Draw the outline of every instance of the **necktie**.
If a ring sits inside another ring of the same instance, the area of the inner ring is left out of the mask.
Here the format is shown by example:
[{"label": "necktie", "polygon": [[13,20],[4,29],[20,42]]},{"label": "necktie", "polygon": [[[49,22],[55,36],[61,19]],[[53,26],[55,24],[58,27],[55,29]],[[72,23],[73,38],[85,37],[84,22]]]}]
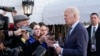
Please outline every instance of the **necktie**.
[{"label": "necktie", "polygon": [[66,43],[66,41],[67,41],[69,36],[71,33],[70,32],[72,28],[70,27],[67,32],[64,42]]},{"label": "necktie", "polygon": [[92,52],[96,51],[96,44],[95,33],[95,27],[93,27],[93,29],[91,39],[91,50]]},{"label": "necktie", "polygon": [[69,28],[67,34],[67,39],[71,33],[70,32],[72,28]]}]

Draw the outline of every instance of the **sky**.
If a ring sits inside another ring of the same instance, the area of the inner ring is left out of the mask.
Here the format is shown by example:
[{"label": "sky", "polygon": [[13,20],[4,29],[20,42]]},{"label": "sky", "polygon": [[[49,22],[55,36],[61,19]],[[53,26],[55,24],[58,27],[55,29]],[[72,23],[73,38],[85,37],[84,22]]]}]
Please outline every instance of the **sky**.
[{"label": "sky", "polygon": [[[34,14],[30,15],[31,20],[30,18],[30,22],[34,22],[32,21],[37,22],[41,22],[42,21],[46,23],[47,24],[64,24],[64,22],[63,17],[64,19],[63,13],[66,8],[72,6],[74,6],[78,8],[80,12],[80,21],[82,22],[86,21],[87,23],[89,21],[89,17],[90,13],[94,12],[98,12],[96,13],[100,14],[100,0],[34,0],[35,4],[33,9],[33,13]],[[22,0],[0,0],[0,6],[10,6],[15,7],[15,9],[19,12],[16,14],[23,14],[23,10],[22,6],[21,2],[22,4]],[[10,12],[9,12],[5,15],[8,16],[9,16],[10,20],[10,22],[13,22],[12,16]],[[0,12],[1,14],[1,10]]]}]

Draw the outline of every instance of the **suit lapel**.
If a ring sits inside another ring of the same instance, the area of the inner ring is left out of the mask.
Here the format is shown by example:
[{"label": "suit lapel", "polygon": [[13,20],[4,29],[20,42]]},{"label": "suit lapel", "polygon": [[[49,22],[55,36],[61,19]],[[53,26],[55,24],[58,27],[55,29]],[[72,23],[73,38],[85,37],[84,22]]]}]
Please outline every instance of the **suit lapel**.
[{"label": "suit lapel", "polygon": [[71,40],[69,39],[73,38],[70,36],[74,36],[73,35],[76,31],[77,27],[81,24],[79,23],[78,23],[70,34],[71,35],[65,36],[68,38],[66,39],[65,37],[65,46],[67,42]]},{"label": "suit lapel", "polygon": [[99,24],[97,29],[96,32],[97,34],[97,30],[98,32],[100,28],[100,24]]},{"label": "suit lapel", "polygon": [[78,23],[73,30],[70,35],[71,36],[75,33],[77,28],[81,23]]},{"label": "suit lapel", "polygon": [[90,25],[88,30],[89,34],[88,32],[89,35],[89,38],[91,38],[91,30],[92,26]]},{"label": "suit lapel", "polygon": [[[92,25],[90,25],[88,29],[89,38],[91,38],[91,31]],[[97,32],[100,28],[100,23],[96,31],[97,34]]]}]

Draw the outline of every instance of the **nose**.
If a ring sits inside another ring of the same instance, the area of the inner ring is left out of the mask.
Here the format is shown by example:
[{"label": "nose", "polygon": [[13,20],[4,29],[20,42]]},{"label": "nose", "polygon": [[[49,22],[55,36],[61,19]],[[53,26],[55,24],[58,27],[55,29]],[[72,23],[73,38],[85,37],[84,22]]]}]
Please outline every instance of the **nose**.
[{"label": "nose", "polygon": [[37,32],[40,32],[40,30],[37,30]]},{"label": "nose", "polygon": [[67,20],[67,18],[64,18],[64,20]]}]

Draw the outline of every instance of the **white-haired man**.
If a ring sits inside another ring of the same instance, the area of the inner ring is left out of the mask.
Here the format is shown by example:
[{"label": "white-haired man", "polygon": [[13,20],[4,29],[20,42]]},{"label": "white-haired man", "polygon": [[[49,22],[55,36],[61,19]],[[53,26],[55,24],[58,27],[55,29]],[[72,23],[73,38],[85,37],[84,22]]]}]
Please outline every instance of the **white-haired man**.
[{"label": "white-haired man", "polygon": [[68,35],[66,39],[65,37],[64,47],[63,48],[59,47],[59,46],[55,48],[57,53],[61,55],[62,56],[87,56],[87,52],[88,38],[88,33],[81,23],[79,21],[79,16],[80,18],[79,14],[79,10],[78,9],[74,7],[69,7],[71,8],[67,8],[64,13],[64,17],[65,21],[69,28]]}]

